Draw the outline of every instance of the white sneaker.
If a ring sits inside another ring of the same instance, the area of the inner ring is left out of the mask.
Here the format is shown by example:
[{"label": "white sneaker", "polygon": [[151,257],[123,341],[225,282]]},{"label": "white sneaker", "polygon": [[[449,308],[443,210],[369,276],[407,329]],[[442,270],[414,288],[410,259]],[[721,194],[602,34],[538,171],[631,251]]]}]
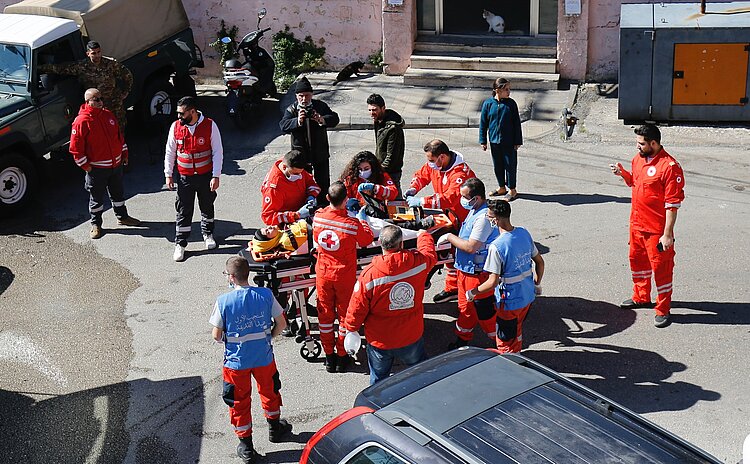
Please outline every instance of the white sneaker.
[{"label": "white sneaker", "polygon": [[205,244],[205,249],[208,250],[212,250],[216,248],[217,248],[217,244],[215,240],[214,239],[212,234],[208,234],[203,236]]},{"label": "white sneaker", "polygon": [[185,257],[185,247],[176,244],[174,253],[173,258],[175,262],[180,262],[184,261]]}]

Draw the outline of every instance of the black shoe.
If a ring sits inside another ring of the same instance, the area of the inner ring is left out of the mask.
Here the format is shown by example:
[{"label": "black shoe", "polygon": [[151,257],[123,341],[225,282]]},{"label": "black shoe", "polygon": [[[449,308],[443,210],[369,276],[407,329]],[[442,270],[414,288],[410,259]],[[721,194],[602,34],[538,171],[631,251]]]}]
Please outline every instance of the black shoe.
[{"label": "black shoe", "polygon": [[292,337],[296,336],[299,328],[295,318],[288,323],[287,327],[286,327],[282,330],[281,335],[285,337]]},{"label": "black shoe", "polygon": [[257,452],[254,449],[252,441],[252,436],[240,438],[240,442],[237,447],[237,455],[242,459],[244,464],[255,464],[259,456]]},{"label": "black shoe", "polygon": [[284,441],[284,436],[288,434],[292,431],[293,426],[283,419],[267,419],[269,426],[269,442],[276,443]]},{"label": "black shoe", "polygon": [[326,371],[330,373],[335,373],[338,359],[338,356],[334,354],[330,354],[329,356],[328,353],[325,357],[325,361]]},{"label": "black shoe", "polygon": [[631,299],[627,299],[620,304],[620,308],[625,309],[653,308],[655,307],[655,303],[649,302],[636,302]]},{"label": "black shoe", "polygon": [[462,347],[467,346],[469,342],[465,340],[461,339],[457,337],[455,341],[447,345],[447,350],[453,350]]},{"label": "black shoe", "polygon": [[344,356],[338,356],[336,367],[335,371],[338,373],[343,373],[347,372],[347,369],[350,363],[351,359],[348,355]]},{"label": "black shoe", "polygon": [[654,319],[654,323],[655,327],[659,328],[663,328],[669,326],[671,323],[670,315],[668,314],[663,316],[661,315],[656,315]]},{"label": "black shoe", "polygon": [[435,295],[433,299],[433,303],[443,303],[453,301],[458,301],[458,291],[449,292],[445,291],[441,291],[441,292]]}]

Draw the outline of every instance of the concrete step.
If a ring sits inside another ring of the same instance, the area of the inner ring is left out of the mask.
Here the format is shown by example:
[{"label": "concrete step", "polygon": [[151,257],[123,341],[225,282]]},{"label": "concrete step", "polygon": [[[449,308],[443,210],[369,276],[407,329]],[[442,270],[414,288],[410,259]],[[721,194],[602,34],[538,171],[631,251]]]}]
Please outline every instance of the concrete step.
[{"label": "concrete step", "polygon": [[483,55],[506,56],[527,56],[556,58],[557,54],[557,50],[556,46],[550,46],[532,43],[522,45],[510,44],[470,44],[438,42],[416,41],[414,48],[414,54],[433,53],[439,53],[445,55]]},{"label": "concrete step", "polygon": [[[498,72],[462,70],[442,70],[409,68],[403,76],[404,85],[432,87],[491,88],[492,83],[498,76]],[[513,89],[525,90],[558,89],[559,73],[536,73],[506,72],[501,75],[510,80]]]},{"label": "concrete step", "polygon": [[411,67],[422,69],[439,69],[506,72],[539,73],[557,73],[557,60],[553,58],[521,57],[517,56],[467,55],[449,56],[433,54],[420,54],[411,55]]}]

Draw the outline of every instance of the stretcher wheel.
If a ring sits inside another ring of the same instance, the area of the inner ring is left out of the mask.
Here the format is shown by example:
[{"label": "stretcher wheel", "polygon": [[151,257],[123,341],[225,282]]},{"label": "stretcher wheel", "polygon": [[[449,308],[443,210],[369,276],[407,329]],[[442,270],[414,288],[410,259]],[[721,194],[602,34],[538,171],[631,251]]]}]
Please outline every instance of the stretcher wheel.
[{"label": "stretcher wheel", "polygon": [[321,343],[316,340],[313,341],[314,347],[311,352],[308,348],[308,343],[306,342],[303,343],[300,349],[300,355],[306,360],[310,362],[319,357],[322,351]]}]

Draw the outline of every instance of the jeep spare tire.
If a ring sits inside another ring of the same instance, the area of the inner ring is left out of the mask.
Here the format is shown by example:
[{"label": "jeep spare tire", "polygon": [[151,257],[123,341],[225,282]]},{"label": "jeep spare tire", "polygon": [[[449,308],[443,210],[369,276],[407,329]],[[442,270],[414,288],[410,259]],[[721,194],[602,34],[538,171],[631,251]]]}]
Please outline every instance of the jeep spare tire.
[{"label": "jeep spare tire", "polygon": [[34,165],[30,160],[19,154],[15,153],[0,154],[0,217],[5,216],[14,211],[22,207],[30,198],[36,187],[37,181],[37,174]]},{"label": "jeep spare tire", "polygon": [[171,83],[167,81],[159,79],[151,82],[147,85],[143,93],[143,97],[140,104],[140,112],[144,122],[149,123],[157,121],[172,120],[176,118],[176,102],[172,99],[175,91]]}]

